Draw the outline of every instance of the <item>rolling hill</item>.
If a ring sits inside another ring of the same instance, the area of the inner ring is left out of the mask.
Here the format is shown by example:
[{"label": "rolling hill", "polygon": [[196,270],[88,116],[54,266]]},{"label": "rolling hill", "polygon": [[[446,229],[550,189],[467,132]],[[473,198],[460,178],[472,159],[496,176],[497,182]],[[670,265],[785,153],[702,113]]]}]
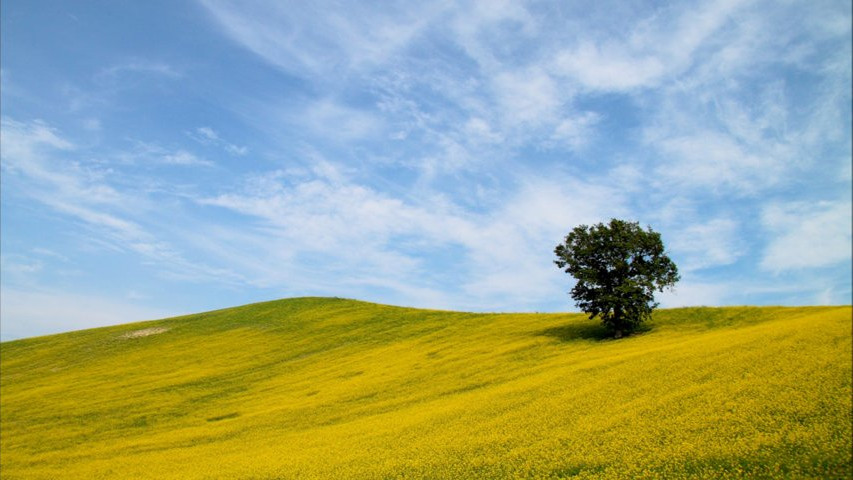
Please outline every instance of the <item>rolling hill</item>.
[{"label": "rolling hill", "polygon": [[265,479],[688,478],[851,478],[851,307],[757,307],[689,308],[657,311],[646,332],[621,340],[605,339],[599,326],[581,314],[480,314],[403,308],[332,298],[294,298],[180,317],[0,343],[0,475],[4,479],[105,478],[198,479],[221,478]]}]

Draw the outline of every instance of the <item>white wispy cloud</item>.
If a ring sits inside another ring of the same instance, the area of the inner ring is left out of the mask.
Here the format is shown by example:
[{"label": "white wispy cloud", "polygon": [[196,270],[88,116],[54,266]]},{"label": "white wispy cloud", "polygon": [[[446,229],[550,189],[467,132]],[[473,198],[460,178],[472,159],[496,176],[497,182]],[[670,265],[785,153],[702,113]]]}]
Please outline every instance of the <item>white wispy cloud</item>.
[{"label": "white wispy cloud", "polygon": [[694,188],[698,186],[706,186],[721,192],[741,192],[749,194],[756,188],[769,186],[778,181],[781,175],[780,170],[787,168],[787,164],[775,157],[751,151],[745,146],[730,136],[715,131],[706,131],[655,141],[656,145],[666,157],[657,168],[658,177],[684,188]]},{"label": "white wispy cloud", "polygon": [[329,99],[323,99],[309,105],[295,120],[299,123],[306,124],[311,127],[314,131],[326,136],[329,141],[340,141],[355,140],[377,134],[383,127],[381,119],[371,111],[349,107],[340,102]]},{"label": "white wispy cloud", "polygon": [[187,132],[187,135],[194,140],[204,145],[213,145],[221,147],[229,153],[236,156],[245,156],[248,152],[248,148],[245,146],[239,146],[229,142],[220,136],[220,134],[210,127],[203,126],[205,127],[199,127],[192,131]]},{"label": "white wispy cloud", "polygon": [[[53,195],[57,197],[77,198],[79,202],[106,203],[115,202],[119,195],[112,187],[96,182],[104,173],[96,169],[88,168],[67,156],[76,148],[72,143],[59,136],[55,129],[40,121],[25,123],[4,117],[2,121],[3,141],[0,145],[0,155],[2,155],[2,167],[9,175],[21,175],[32,180],[35,194]],[[57,205],[63,201],[56,201]]]},{"label": "white wispy cloud", "polygon": [[670,250],[684,260],[679,265],[680,271],[685,272],[711,267],[718,267],[731,264],[746,253],[744,242],[739,232],[740,226],[738,222],[730,218],[715,218],[704,222],[696,221],[696,215],[689,217],[691,222],[667,239]]},{"label": "white wispy cloud", "polygon": [[143,74],[154,75],[171,78],[180,78],[183,74],[173,66],[165,63],[142,60],[136,60],[109,66],[99,71],[96,75],[96,79],[105,79],[114,80],[121,75],[128,74]]},{"label": "white wispy cloud", "polygon": [[70,150],[74,148],[73,144],[58,136],[55,130],[39,119],[28,124],[19,122],[4,116],[0,125],[5,133],[9,135],[1,145],[4,153],[3,157],[7,160],[6,165],[22,157],[31,157],[34,153],[34,149],[40,145],[44,145],[61,150]]},{"label": "white wispy cloud", "polygon": [[795,202],[775,204],[766,207],[762,213],[762,223],[773,235],[762,256],[761,267],[772,272],[824,267],[851,261],[851,236],[853,209],[849,200],[840,200],[811,203]]},{"label": "white wispy cloud", "polygon": [[49,249],[40,247],[34,247],[31,251],[32,254],[42,257],[46,257],[55,259],[66,262],[69,260],[66,256]]},{"label": "white wispy cloud", "polygon": [[190,166],[194,165],[199,166],[204,166],[209,167],[214,165],[212,162],[202,159],[191,153],[184,150],[177,150],[177,151],[163,155],[162,159],[165,164],[175,165]]},{"label": "white wispy cloud", "polygon": [[[520,178],[518,188],[503,206],[475,215],[454,204],[408,202],[358,183],[329,163],[308,175],[295,175],[280,171],[249,180],[242,191],[199,199],[202,205],[221,207],[262,221],[253,228],[266,240],[264,259],[279,258],[284,267],[263,283],[277,283],[299,271],[307,283],[316,283],[331,268],[347,273],[334,281],[343,285],[382,282],[392,291],[405,290],[405,286],[478,308],[508,306],[520,301],[530,304],[561,291],[560,278],[552,264],[551,252],[564,233],[565,226],[584,222],[591,223],[622,212],[625,200],[616,189],[575,179],[550,179],[534,176]],[[449,290],[447,285],[433,284],[430,277],[447,268],[456,278],[457,289]],[[443,249],[454,252],[452,256],[432,264],[421,255]],[[256,279],[271,274],[262,261],[250,267],[254,273],[246,276]],[[315,257],[325,259],[310,272],[299,262]]]},{"label": "white wispy cloud", "polygon": [[[75,219],[90,230],[87,242],[96,245],[100,243],[118,251],[129,251],[156,262],[164,272],[187,279],[204,280],[214,279],[218,282],[239,282],[239,277],[229,271],[190,261],[166,241],[160,239],[144,225],[152,223],[150,217],[157,217],[156,203],[147,197],[146,192],[119,190],[108,182],[111,171],[84,164],[71,155],[74,145],[60,136],[58,132],[42,122],[25,123],[3,118],[3,140],[0,150],[5,186],[14,177],[15,194],[29,197],[56,212]],[[197,159],[191,156],[176,161],[196,163]],[[155,223],[161,234],[164,223]]]},{"label": "white wispy cloud", "polygon": [[552,140],[564,143],[572,150],[580,150],[586,145],[592,142],[595,135],[595,125],[601,121],[602,115],[595,112],[591,112],[587,111],[561,120],[557,125],[551,137]]},{"label": "white wispy cloud", "polygon": [[[421,25],[429,21],[432,16],[429,5],[415,6],[410,4],[350,5],[350,10],[343,10],[331,4],[315,3],[310,4],[286,5],[275,2],[259,1],[242,2],[205,0],[201,2],[230,35],[247,48],[273,64],[292,72],[313,75],[324,74],[335,71],[344,72],[350,69],[373,65],[386,60],[393,54],[404,48],[417,33]],[[336,35],[328,35],[332,30]]]},{"label": "white wispy cloud", "polygon": [[483,118],[473,117],[468,120],[464,126],[464,131],[466,135],[474,144],[490,144],[501,143],[503,140],[503,136],[499,133],[494,131],[492,127]]},{"label": "white wispy cloud", "polygon": [[492,82],[495,96],[503,110],[504,122],[509,125],[521,123],[525,124],[538,124],[544,122],[553,121],[563,100],[557,85],[549,74],[535,69],[527,72],[518,72],[514,71],[500,73]]},{"label": "white wispy cloud", "polygon": [[12,276],[26,275],[39,272],[44,268],[43,262],[37,259],[30,258],[24,255],[12,254],[0,254],[0,266],[5,275],[14,275]]},{"label": "white wispy cloud", "polygon": [[111,157],[124,163],[131,164],[151,166],[178,166],[213,167],[217,165],[214,162],[201,157],[185,148],[168,148],[156,143],[136,140],[132,142],[132,147],[111,154]]},{"label": "white wispy cloud", "polygon": [[[536,19],[523,5],[516,2],[500,0],[488,3],[476,2],[463,2],[458,4],[448,12],[450,29],[454,40],[479,67],[489,71],[495,71],[503,66],[511,55],[511,47],[504,50],[494,48],[496,42],[507,42],[503,45],[516,45],[530,39],[539,24]],[[508,29],[513,35],[505,35]]]},{"label": "white wispy cloud", "polygon": [[214,130],[209,127],[199,127],[194,132],[190,132],[190,135],[194,138],[203,142],[215,142],[220,140],[219,136]]},{"label": "white wispy cloud", "polygon": [[706,2],[698,8],[694,5],[684,5],[661,6],[658,10],[670,10],[662,14],[653,14],[645,18],[631,19],[631,25],[624,26],[617,23],[615,31],[589,32],[585,39],[562,49],[555,55],[553,69],[558,74],[571,78],[590,90],[619,91],[656,86],[681,74],[692,66],[697,59],[696,52],[709,42],[714,41],[714,34],[726,25],[744,2],[734,1]]}]

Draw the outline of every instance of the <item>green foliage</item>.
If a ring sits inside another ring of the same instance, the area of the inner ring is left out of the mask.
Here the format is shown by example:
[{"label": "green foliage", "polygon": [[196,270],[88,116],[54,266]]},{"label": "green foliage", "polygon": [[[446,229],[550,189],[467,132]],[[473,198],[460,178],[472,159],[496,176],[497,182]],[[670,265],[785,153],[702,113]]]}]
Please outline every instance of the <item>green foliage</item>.
[{"label": "green foliage", "polygon": [[660,234],[650,229],[642,230],[638,223],[612,219],[608,225],[601,223],[592,226],[582,225],[574,228],[566,237],[564,242],[555,248],[556,265],[578,280],[571,293],[578,307],[588,314],[591,319],[598,317],[604,326],[616,337],[635,331],[651,314],[658,304],[654,300],[654,292],[674,285],[680,278],[675,263],[666,255]]}]

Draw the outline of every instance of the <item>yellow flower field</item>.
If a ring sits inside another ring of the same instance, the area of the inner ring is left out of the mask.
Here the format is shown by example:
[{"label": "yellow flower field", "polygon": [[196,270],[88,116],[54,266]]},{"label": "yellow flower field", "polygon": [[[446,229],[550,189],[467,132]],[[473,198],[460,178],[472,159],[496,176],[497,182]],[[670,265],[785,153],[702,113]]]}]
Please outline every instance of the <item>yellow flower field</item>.
[{"label": "yellow flower field", "polygon": [[657,310],[646,332],[621,340],[604,339],[601,328],[581,314],[477,314],[400,308],[341,299],[298,298],[258,304],[183,317],[0,343],[0,475],[4,479],[106,478],[197,479],[229,478],[270,479],[840,478],[851,478],[851,307],[743,307]]}]

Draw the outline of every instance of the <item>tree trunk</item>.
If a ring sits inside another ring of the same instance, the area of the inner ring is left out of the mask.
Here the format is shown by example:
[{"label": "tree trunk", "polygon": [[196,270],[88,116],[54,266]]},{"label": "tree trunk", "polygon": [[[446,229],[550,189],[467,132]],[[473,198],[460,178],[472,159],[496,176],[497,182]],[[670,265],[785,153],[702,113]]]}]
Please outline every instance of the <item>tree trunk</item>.
[{"label": "tree trunk", "polygon": [[[614,325],[621,326],[623,325],[622,318],[622,309],[617,306],[614,310]],[[617,327],[614,332],[614,338],[618,339],[622,337],[622,329]]]}]

